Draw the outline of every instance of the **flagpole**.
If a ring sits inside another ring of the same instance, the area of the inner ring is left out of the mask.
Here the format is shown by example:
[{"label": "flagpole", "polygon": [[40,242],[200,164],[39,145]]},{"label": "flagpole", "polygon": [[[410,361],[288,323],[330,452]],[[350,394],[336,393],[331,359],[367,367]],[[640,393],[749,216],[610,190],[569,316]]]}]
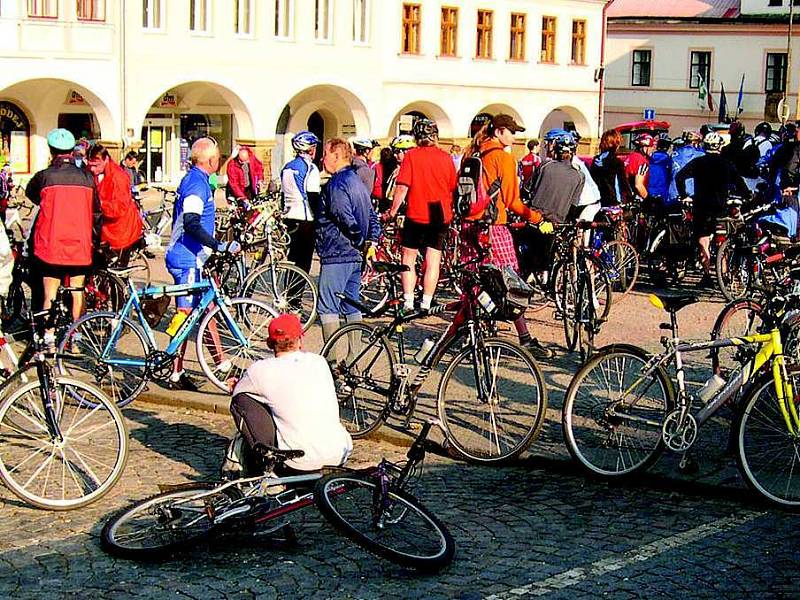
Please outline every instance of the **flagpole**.
[{"label": "flagpole", "polygon": [[[789,22],[787,36],[787,66],[786,79],[783,97],[784,101],[784,105],[788,104],[788,91],[790,88],[792,61],[792,43],[793,27],[794,1],[790,0],[789,5]],[[796,118],[800,118],[800,90],[796,99],[796,107],[795,114]],[[786,121],[782,119],[783,125]]]}]

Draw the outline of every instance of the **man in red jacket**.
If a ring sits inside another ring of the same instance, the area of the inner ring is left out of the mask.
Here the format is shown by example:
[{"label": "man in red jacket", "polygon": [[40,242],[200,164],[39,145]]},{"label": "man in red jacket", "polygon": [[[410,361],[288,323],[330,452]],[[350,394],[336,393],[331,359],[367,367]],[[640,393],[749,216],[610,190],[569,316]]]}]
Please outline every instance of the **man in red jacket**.
[{"label": "man in red jacket", "polygon": [[[33,230],[33,270],[43,277],[43,307],[34,306],[34,310],[48,309],[55,298],[60,283],[68,277],[70,286],[82,287],[87,273],[91,268],[94,242],[98,240],[102,218],[98,194],[91,174],[76,166],[73,158],[74,136],[67,130],[59,128],[50,131],[46,137],[52,157],[51,166],[33,175],[26,189],[26,197],[39,206]],[[83,292],[73,292],[72,318],[80,318],[83,308]],[[54,333],[46,332],[45,340],[50,346],[55,344]]]},{"label": "man in red jacket", "polygon": [[264,180],[263,165],[255,156],[249,147],[243,146],[238,149],[237,156],[228,162],[226,173],[228,178],[226,196],[232,197],[236,200],[250,200],[257,195],[259,186]]},{"label": "man in red jacket", "polygon": [[91,147],[88,153],[88,166],[94,178],[101,204],[103,219],[101,234],[101,248],[108,248],[111,254],[118,258],[116,266],[126,267],[132,250],[142,237],[142,222],[140,214],[131,194],[130,178],[126,172],[113,160],[105,147],[98,143]]}]

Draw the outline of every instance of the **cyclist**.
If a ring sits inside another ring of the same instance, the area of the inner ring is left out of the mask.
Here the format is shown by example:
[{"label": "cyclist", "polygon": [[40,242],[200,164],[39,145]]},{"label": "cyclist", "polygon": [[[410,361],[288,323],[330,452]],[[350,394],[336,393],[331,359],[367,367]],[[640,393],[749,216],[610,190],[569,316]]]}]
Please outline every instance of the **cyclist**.
[{"label": "cyclist", "polygon": [[672,177],[672,158],[670,152],[672,141],[667,137],[659,137],[656,143],[656,149],[651,158],[648,185],[648,195],[658,200],[665,205],[669,194],[669,187]]},{"label": "cyclist", "polygon": [[239,202],[246,202],[253,199],[258,193],[260,187],[264,180],[263,165],[248,146],[241,146],[238,150],[236,157],[229,161],[226,170],[227,180],[226,197],[231,198]]},{"label": "cyclist", "polygon": [[[384,148],[381,153],[382,159],[380,165],[380,170],[376,169],[376,175],[380,174],[380,181],[382,197],[377,210],[382,214],[391,208],[396,187],[396,182],[398,174],[406,153],[417,145],[412,135],[402,134],[392,139],[389,148]],[[379,183],[376,178],[376,189]],[[389,151],[385,155],[384,151]]]},{"label": "cyclist", "polygon": [[622,136],[618,131],[611,129],[602,134],[600,144],[600,153],[594,157],[590,171],[591,175],[598,187],[601,197],[601,203],[603,207],[616,206],[622,203],[630,201],[632,195],[625,171],[625,165],[618,155],[619,148],[622,143]]},{"label": "cyclist", "polygon": [[538,139],[530,139],[527,144],[528,153],[519,161],[520,169],[521,186],[522,185],[533,177],[536,168],[538,168],[541,164],[541,158],[539,154],[540,143]]},{"label": "cyclist", "polygon": [[5,224],[6,217],[5,217],[7,208],[13,194],[14,186],[11,164],[7,163],[0,168],[0,218]]},{"label": "cyclist", "polygon": [[[214,238],[215,218],[215,203],[209,180],[210,175],[219,169],[219,152],[216,142],[210,138],[198,138],[191,147],[191,168],[181,181],[176,193],[171,238],[165,257],[167,269],[172,276],[175,284],[195,283],[202,278],[201,269],[213,250],[236,252],[242,250],[238,242],[219,242]],[[174,362],[174,369],[169,380],[170,388],[197,391],[199,386],[186,375],[183,365],[187,343],[184,342]],[[197,295],[176,296],[177,314],[171,326],[176,328],[197,305],[200,299]],[[223,374],[233,367],[228,359],[222,359],[218,338],[213,341],[217,349],[218,370]],[[210,329],[212,337],[217,332]]]},{"label": "cyclist", "polygon": [[647,187],[649,177],[650,159],[653,153],[655,146],[655,140],[651,134],[644,133],[637,136],[634,141],[635,150],[628,155],[626,165],[626,173],[631,189],[642,199],[647,199],[649,194]]},{"label": "cyclist", "polygon": [[[684,143],[677,148],[673,153],[672,158],[672,179],[670,183],[669,194],[669,199],[667,206],[677,203],[679,200],[679,196],[676,181],[677,174],[690,162],[696,158],[703,155],[705,152],[702,146],[702,139],[698,131],[692,130],[685,130],[681,137]],[[694,185],[692,179],[686,179],[687,195],[692,196],[694,189]]]},{"label": "cyclist", "polygon": [[352,451],[352,439],[341,423],[339,417],[339,405],[330,369],[326,360],[318,354],[304,351],[302,338],[303,332],[299,319],[293,314],[283,314],[272,320],[268,327],[267,344],[276,356],[254,362],[233,389],[230,409],[236,425],[250,452],[251,461],[243,460],[244,465],[258,463],[253,450],[257,444],[288,450],[304,450],[304,456],[287,462],[286,466],[294,470],[313,471],[326,466],[343,465]]},{"label": "cyclist", "polygon": [[773,146],[772,137],[773,132],[770,124],[766,122],[762,122],[755,126],[753,137],[745,141],[742,147],[740,158],[737,164],[740,174],[744,177],[748,187],[751,191],[755,191],[758,184],[764,180],[761,177],[761,169],[764,159]]},{"label": "cyclist", "polygon": [[417,283],[416,268],[417,254],[425,249],[425,271],[423,277],[423,293],[421,303],[421,310],[429,310],[438,282],[442,251],[448,228],[452,220],[452,199],[456,184],[456,173],[454,165],[448,153],[438,147],[439,128],[432,120],[420,118],[414,123],[413,134],[417,146],[406,153],[400,165],[388,218],[395,219],[401,207],[406,202],[406,215],[401,236],[402,262],[410,268],[401,275],[402,279],[404,310],[412,310],[414,306],[414,292]]},{"label": "cyclist", "polygon": [[[571,162],[573,167],[583,175],[583,183],[580,195],[573,208],[572,212],[578,221],[592,221],[601,208],[601,195],[597,185],[591,176],[590,172],[585,162],[575,153],[573,153]],[[577,147],[581,139],[581,136],[578,131],[574,129],[568,132],[573,138]],[[586,240],[588,244],[589,232],[586,232]]]},{"label": "cyclist", "polygon": [[370,159],[370,155],[372,151],[377,145],[373,139],[356,137],[352,141],[354,152],[353,165],[357,174],[364,184],[369,192],[372,191],[375,183],[376,175],[372,167],[373,163]]},{"label": "cyclist", "polygon": [[[732,191],[744,196],[748,196],[748,189],[744,181],[731,163],[719,154],[724,140],[718,133],[711,131],[704,139],[705,154],[689,162],[676,176],[676,184],[681,198],[689,198],[693,200],[693,217],[694,233],[700,250],[703,275],[700,285],[711,285],[710,267],[711,265],[710,242],[715,229],[715,219],[723,214],[728,196]],[[686,183],[688,179],[694,179],[694,196],[688,197]]]},{"label": "cyclist", "polygon": [[576,148],[575,140],[571,133],[562,129],[553,129],[546,134],[545,139],[547,146],[548,160],[544,161],[538,170],[531,189],[530,206],[541,213],[543,219],[551,223],[566,223],[570,208],[578,203],[584,184],[584,174],[573,166]]},{"label": "cyclist", "polygon": [[291,239],[288,254],[288,260],[310,273],[314,247],[314,211],[318,203],[321,186],[319,170],[314,162],[320,140],[311,131],[301,131],[292,138],[291,144],[296,154],[295,158],[286,164],[281,172],[283,199],[285,209],[284,222],[291,233]]}]

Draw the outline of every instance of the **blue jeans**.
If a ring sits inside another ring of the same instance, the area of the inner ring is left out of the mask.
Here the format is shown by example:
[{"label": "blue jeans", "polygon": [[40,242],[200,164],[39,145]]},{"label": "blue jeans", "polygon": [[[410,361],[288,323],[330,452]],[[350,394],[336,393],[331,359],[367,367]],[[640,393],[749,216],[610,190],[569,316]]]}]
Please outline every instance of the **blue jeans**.
[{"label": "blue jeans", "polygon": [[325,315],[335,315],[338,319],[338,315],[355,315],[361,313],[357,308],[343,301],[335,295],[340,292],[355,300],[360,300],[361,263],[342,263],[340,264],[321,264],[318,288],[319,289],[318,312],[321,317]]}]

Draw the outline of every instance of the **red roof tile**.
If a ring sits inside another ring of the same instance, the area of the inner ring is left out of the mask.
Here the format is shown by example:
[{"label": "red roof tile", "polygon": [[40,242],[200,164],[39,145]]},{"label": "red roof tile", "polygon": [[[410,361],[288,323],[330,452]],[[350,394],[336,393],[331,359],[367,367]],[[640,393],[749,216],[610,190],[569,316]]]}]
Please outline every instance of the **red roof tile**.
[{"label": "red roof tile", "polygon": [[740,0],[614,0],[608,11],[608,17],[613,18],[634,18],[638,17],[657,18],[735,18],[739,16],[740,10]]}]

